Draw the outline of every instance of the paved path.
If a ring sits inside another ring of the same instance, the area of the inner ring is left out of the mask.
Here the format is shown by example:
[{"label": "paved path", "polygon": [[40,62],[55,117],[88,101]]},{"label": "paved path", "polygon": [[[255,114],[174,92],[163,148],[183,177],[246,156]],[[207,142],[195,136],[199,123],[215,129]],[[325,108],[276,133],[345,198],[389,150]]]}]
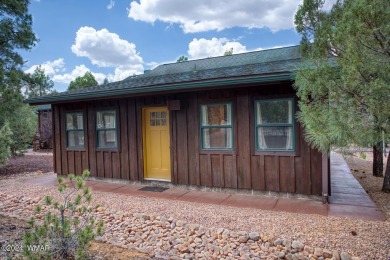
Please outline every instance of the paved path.
[{"label": "paved path", "polygon": [[[371,200],[364,190],[350,172],[348,167],[342,157],[336,154],[332,154],[331,176],[332,182],[331,186],[332,190],[332,195],[330,198],[330,204],[323,204],[319,201],[306,199],[281,198],[277,197],[254,195],[247,195],[218,192],[211,192],[192,190],[177,188],[170,188],[162,192],[140,191],[146,185],[141,185],[118,183],[99,181],[87,181],[86,185],[94,191],[107,192],[135,196],[151,197],[174,200],[203,203],[222,205],[245,208],[254,208],[258,209],[307,214],[316,214],[324,216],[341,216],[364,219],[367,220],[384,221],[385,219],[383,214]],[[26,182],[31,183],[48,186],[53,186],[57,185],[55,174],[51,174],[40,177],[27,180]]]},{"label": "paved path", "polygon": [[345,161],[341,155],[332,152],[331,157],[331,195],[329,199],[328,216],[344,216],[364,219],[373,220],[385,220],[384,214],[380,210],[367,194],[360,184],[354,177]]}]

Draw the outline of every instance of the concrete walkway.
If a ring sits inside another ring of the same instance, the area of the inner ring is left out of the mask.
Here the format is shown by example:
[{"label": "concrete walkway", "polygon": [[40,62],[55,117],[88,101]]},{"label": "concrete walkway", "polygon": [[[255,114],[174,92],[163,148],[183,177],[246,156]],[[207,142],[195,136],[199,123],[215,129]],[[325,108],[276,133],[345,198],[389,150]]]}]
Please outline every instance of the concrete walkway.
[{"label": "concrete walkway", "polygon": [[336,153],[332,152],[331,157],[331,196],[329,197],[328,214],[330,216],[343,216],[363,219],[384,221],[385,219],[384,215],[381,211],[371,199],[359,183],[351,173],[350,169],[341,155]]},{"label": "concrete walkway", "polygon": [[[332,177],[332,195],[330,198],[330,204],[323,204],[319,201],[304,199],[281,198],[277,197],[253,195],[247,195],[218,192],[211,192],[174,188],[170,188],[162,192],[143,191],[139,190],[146,185],[141,185],[118,183],[99,181],[87,181],[86,185],[94,191],[105,192],[134,196],[151,197],[173,200],[221,205],[245,208],[254,208],[264,210],[298,213],[309,214],[316,214],[324,216],[342,216],[369,220],[384,221],[385,219],[383,214],[370,199],[363,189],[350,172],[343,158],[336,154],[332,154],[331,179]],[[47,186],[57,186],[55,173],[43,176],[26,180],[25,183],[30,183]]]}]

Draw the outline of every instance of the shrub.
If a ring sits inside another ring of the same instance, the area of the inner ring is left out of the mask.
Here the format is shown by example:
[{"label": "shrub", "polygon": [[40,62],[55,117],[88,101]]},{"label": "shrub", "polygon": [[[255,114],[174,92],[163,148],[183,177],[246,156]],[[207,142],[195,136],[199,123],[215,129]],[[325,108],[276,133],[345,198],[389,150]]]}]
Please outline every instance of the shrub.
[{"label": "shrub", "polygon": [[360,155],[360,158],[365,160],[366,158],[367,157],[365,152],[360,152],[359,157]]},{"label": "shrub", "polygon": [[23,242],[23,254],[30,259],[51,259],[55,258],[66,259],[73,257],[77,259],[82,259],[86,257],[86,250],[90,243],[96,236],[102,234],[103,222],[95,223],[92,213],[98,206],[94,207],[90,206],[92,198],[90,191],[85,185],[85,181],[89,174],[89,170],[84,170],[82,176],[75,177],[73,174],[68,175],[69,182],[65,184],[63,178],[58,178],[59,185],[58,189],[63,198],[62,204],[58,201],[54,201],[52,197],[46,196],[44,200],[44,205],[38,205],[36,208],[36,213],[40,213],[43,208],[48,208],[47,212],[45,213],[43,223],[39,224],[32,217],[28,223],[31,227],[31,231],[26,231]]},{"label": "shrub", "polygon": [[7,121],[0,129],[0,167],[4,166],[8,159],[10,155],[10,147],[12,143],[12,138],[11,140],[12,133],[11,128],[10,130],[9,124]]},{"label": "shrub", "polygon": [[23,155],[25,149],[27,149],[29,143],[31,143],[36,132],[37,126],[37,116],[35,112],[32,108],[27,105],[23,105],[18,108],[14,111],[12,117],[9,118],[10,126],[12,133],[12,138],[13,142],[11,146],[11,152],[12,156]]}]

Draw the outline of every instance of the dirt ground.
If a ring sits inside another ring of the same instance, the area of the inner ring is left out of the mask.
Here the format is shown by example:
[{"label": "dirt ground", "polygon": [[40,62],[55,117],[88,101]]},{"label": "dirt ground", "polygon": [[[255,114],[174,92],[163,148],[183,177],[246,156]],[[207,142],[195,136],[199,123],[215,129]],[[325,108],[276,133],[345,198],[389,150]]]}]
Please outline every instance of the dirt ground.
[{"label": "dirt ground", "polygon": [[21,258],[20,251],[20,247],[22,244],[24,232],[28,229],[26,223],[20,220],[6,216],[0,215],[0,259],[16,259]]},{"label": "dirt ground", "polygon": [[53,171],[53,160],[52,153],[42,152],[35,152],[33,153],[28,153],[23,156],[18,156],[14,158],[10,158],[7,163],[4,167],[0,168],[0,176],[12,175],[40,171],[44,173]]}]

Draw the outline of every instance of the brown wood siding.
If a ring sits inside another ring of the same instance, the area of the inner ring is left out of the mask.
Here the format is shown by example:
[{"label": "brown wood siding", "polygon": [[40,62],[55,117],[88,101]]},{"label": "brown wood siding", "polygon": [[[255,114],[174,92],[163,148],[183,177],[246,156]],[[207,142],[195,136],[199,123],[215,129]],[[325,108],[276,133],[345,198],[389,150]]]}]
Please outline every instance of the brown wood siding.
[{"label": "brown wood siding", "polygon": [[[176,156],[177,160],[177,167],[178,175],[177,184],[189,184],[189,178],[188,149],[188,127],[186,106],[185,108],[181,110],[175,111],[176,117],[176,122],[175,126],[177,127],[176,132],[176,137],[177,141],[176,148],[177,152]],[[185,94],[183,94],[178,97],[183,100],[188,100],[188,96]]]},{"label": "brown wood siding", "polygon": [[62,168],[62,164],[61,157],[62,159],[61,140],[61,136],[62,130],[60,126],[61,119],[60,118],[60,111],[59,106],[55,105],[52,106],[53,114],[53,133],[54,139],[53,143],[54,147],[53,146],[54,166],[54,171],[59,174],[63,174]]},{"label": "brown wood siding", "polygon": [[[321,195],[322,184],[321,171],[322,164],[321,153],[313,149],[305,142],[303,132],[298,122],[296,122],[296,148],[294,152],[279,153],[267,152],[259,152],[255,150],[254,126],[254,103],[257,99],[272,98],[294,97],[294,91],[290,82],[285,83],[242,88],[185,93],[174,95],[165,95],[118,99],[106,101],[93,101],[86,103],[73,103],[53,106],[54,130],[57,145],[55,147],[55,172],[66,174],[72,172],[79,174],[86,168],[90,169],[92,176],[104,178],[124,179],[134,181],[143,180],[144,169],[142,138],[142,108],[149,106],[166,106],[169,100],[180,100],[180,110],[170,110],[171,165],[172,179],[172,184],[193,185],[239,189],[252,189],[256,190]],[[233,151],[214,151],[202,150],[200,146],[200,104],[227,102],[232,104],[233,117],[234,147]],[[116,109],[118,117],[118,138],[119,144],[117,149],[96,149],[96,111],[102,109]],[[65,125],[65,112],[72,111],[83,111],[85,116],[85,149],[73,150],[66,148]]]},{"label": "brown wood siding", "polygon": [[250,129],[249,108],[251,110],[248,90],[237,91],[237,101],[236,105],[237,125],[235,133],[236,138],[238,142],[236,146],[238,160],[237,169],[238,184],[238,188],[243,189],[251,189],[251,172],[250,168],[251,164],[250,159]]},{"label": "brown wood siding", "polygon": [[187,118],[186,116],[187,121],[188,141],[187,145],[188,151],[188,165],[189,185],[200,185],[201,183],[199,159],[199,112],[197,100],[197,95],[192,98],[188,99],[187,107],[186,112],[187,110]]}]

